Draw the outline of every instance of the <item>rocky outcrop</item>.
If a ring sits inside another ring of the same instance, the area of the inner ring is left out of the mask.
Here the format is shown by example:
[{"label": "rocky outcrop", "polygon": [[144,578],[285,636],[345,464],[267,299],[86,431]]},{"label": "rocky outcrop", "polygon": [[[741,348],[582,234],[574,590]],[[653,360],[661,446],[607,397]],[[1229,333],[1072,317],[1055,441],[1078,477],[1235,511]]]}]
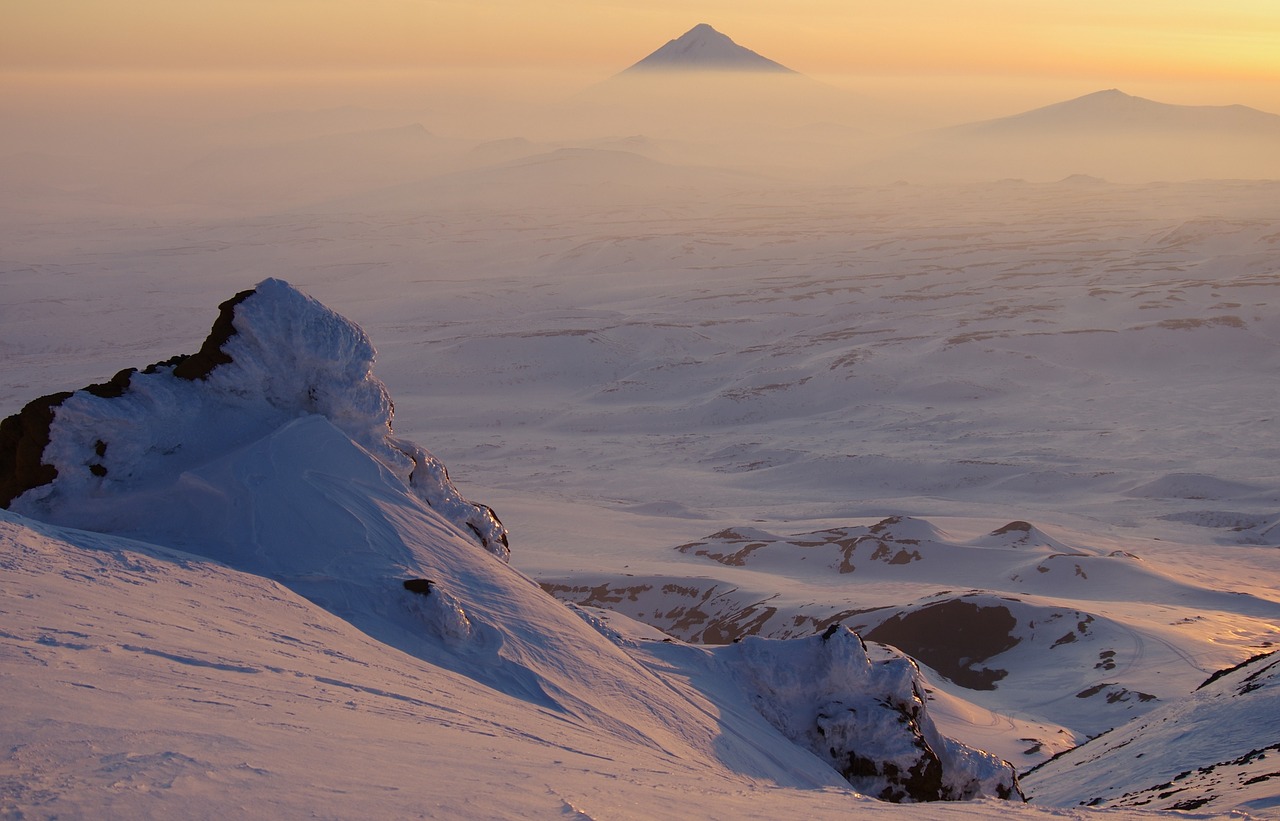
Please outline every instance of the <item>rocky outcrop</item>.
[{"label": "rocky outcrop", "polygon": [[0,507],[8,508],[15,498],[30,489],[51,483],[57,476],[57,468],[43,462],[42,455],[49,442],[49,431],[55,410],[72,393],[62,392],[32,400],[18,413],[0,421]]}]

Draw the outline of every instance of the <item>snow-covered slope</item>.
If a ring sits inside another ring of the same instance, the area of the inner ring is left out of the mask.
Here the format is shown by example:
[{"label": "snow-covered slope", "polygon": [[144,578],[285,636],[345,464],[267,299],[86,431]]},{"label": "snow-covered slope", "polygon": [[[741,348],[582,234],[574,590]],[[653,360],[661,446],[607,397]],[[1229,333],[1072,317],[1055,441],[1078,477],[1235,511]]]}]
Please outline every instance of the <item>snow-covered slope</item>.
[{"label": "snow-covered slope", "polygon": [[[808,710],[832,704],[808,700],[824,686],[841,687],[839,670],[823,661],[825,644],[761,642],[722,660],[702,648],[647,641],[640,645],[601,625],[612,639],[559,605],[543,628],[567,631],[581,652],[623,658],[620,643],[653,669],[622,661],[577,672],[601,676],[593,684],[603,697],[633,703],[639,693],[662,696],[651,712],[626,716],[633,724],[602,724],[596,716],[484,684],[475,673],[494,661],[483,653],[464,655],[459,671],[422,657],[422,648],[439,640],[425,636],[416,653],[403,653],[268,579],[169,548],[46,525],[0,510],[0,705],[5,749],[0,753],[0,810],[7,818],[225,818],[228,813],[276,817],[363,817],[693,819],[857,816],[902,819],[904,808],[858,795],[818,756],[798,750],[752,705],[760,688],[743,688],[733,672],[754,660],[798,663],[794,672],[815,676],[819,686],[801,679],[777,687],[782,670],[766,668],[776,690],[802,698],[777,705]],[[1063,811],[992,799],[911,808],[912,819],[1064,818]],[[422,597],[403,590],[385,591],[398,607],[411,611]],[[1068,818],[1151,818],[1147,814],[1070,812]],[[857,662],[856,644],[839,643],[840,653]]]},{"label": "snow-covered slope", "polygon": [[1272,723],[1258,719],[1280,714],[1280,657],[1274,652],[1260,655],[1210,676],[1193,694],[1159,708],[1049,762],[1030,773],[1025,782],[1038,801],[1045,804],[1216,811],[1228,806],[1265,817],[1280,812],[1275,783],[1280,777],[1280,741]]},{"label": "snow-covered slope", "polygon": [[[288,270],[290,278],[357,320],[381,343],[378,373],[396,397],[396,437],[430,443],[466,494],[493,503],[516,535],[515,569],[535,578],[589,589],[608,583],[600,602],[631,612],[630,589],[653,584],[661,615],[683,607],[689,623],[754,607],[751,619],[725,618],[721,641],[747,634],[758,618],[810,642],[828,627],[926,626],[925,639],[951,638],[975,621],[953,617],[978,614],[996,644],[1017,643],[978,661],[955,653],[951,663],[992,679],[994,690],[949,683],[937,645],[916,639],[910,652],[931,656],[921,669],[934,725],[1025,768],[1087,736],[1175,703],[1215,670],[1276,647],[1274,605],[1280,574],[1274,403],[1277,370],[1277,184],[1233,181],[1127,186],[1080,179],[1042,185],[702,188],[708,178],[647,202],[504,199],[500,182],[464,205],[428,194],[401,209],[369,199],[346,212],[339,207],[217,221],[154,213],[84,220],[10,203],[0,242],[3,414],[35,397],[194,348],[210,318],[209,307],[245,286],[243,272]],[[140,461],[137,491],[169,487],[158,481],[163,464],[210,499],[206,523],[184,530],[160,495],[147,526],[253,566],[313,611],[453,664],[483,693],[528,693],[553,667],[506,635],[497,665],[449,661],[465,651],[468,625],[437,610],[435,622],[401,612],[402,581],[454,599],[485,628],[506,623],[488,596],[468,601],[456,580],[423,565],[417,547],[440,538],[483,567],[502,566],[457,519],[407,499],[395,453],[369,460],[346,425],[303,410],[200,463],[156,451]],[[686,692],[716,693],[707,710],[757,715],[736,679],[663,660],[674,642],[624,651]],[[74,629],[93,556],[16,600],[36,625]],[[70,453],[67,475],[78,488],[123,479],[121,438]],[[50,693],[58,669],[36,668],[39,633],[5,657]],[[711,760],[704,780],[775,771],[777,751],[791,749],[769,728],[773,764],[756,771]],[[129,384],[175,396],[201,393],[159,372],[129,377]],[[769,537],[738,566],[719,562],[752,543],[707,538],[726,530]],[[184,632],[150,648],[192,659],[200,636]],[[538,699],[517,697],[523,730],[542,739]],[[119,502],[122,532],[141,519],[135,491],[101,497]],[[612,755],[634,784],[651,759]],[[853,572],[839,573],[844,547],[893,518],[849,553]],[[306,482],[291,482],[287,465],[307,465]],[[1260,731],[1277,726],[1274,713],[1254,716]],[[194,695],[218,702],[222,681]],[[142,432],[182,427],[164,416]],[[199,398],[191,407],[222,407],[229,399]],[[67,401],[87,414],[97,406],[84,396]]]},{"label": "snow-covered slope", "polygon": [[[461,500],[439,464],[421,448],[391,436],[390,399],[371,371],[373,349],[360,329],[280,280],[267,280],[227,301],[203,350],[79,391],[38,400],[5,422],[5,468],[18,485],[3,519],[4,609],[5,709],[11,727],[8,811],[76,812],[99,800],[115,815],[163,815],[177,801],[222,785],[210,807],[253,801],[256,784],[287,785],[283,808],[317,807],[336,767],[332,746],[281,766],[279,749],[329,727],[314,711],[328,702],[377,715],[363,731],[335,722],[362,759],[381,745],[395,756],[405,730],[384,739],[378,723],[398,717],[442,734],[430,741],[461,757],[420,783],[384,773],[371,761],[335,780],[368,779],[360,789],[404,790],[404,808],[457,796],[454,777],[463,760],[479,770],[464,783],[509,777],[504,742],[512,737],[582,759],[602,759],[666,775],[698,774],[849,794],[848,785],[894,801],[1018,796],[1010,765],[941,736],[928,716],[923,683],[912,661],[892,654],[873,661],[856,635],[839,630],[795,644],[761,639],[724,651],[697,676],[645,655],[629,640],[562,605],[506,564],[506,532],[488,508]],[[323,794],[313,796],[295,782],[305,771]],[[103,798],[126,783],[126,795]]]},{"label": "snow-covered slope", "polygon": [[[1236,652],[1223,635],[1273,635],[1280,620],[1280,604],[1265,596],[1223,592],[1182,578],[1129,552],[1050,535],[1026,521],[1011,522],[973,539],[956,539],[925,520],[893,516],[875,523],[786,536],[751,527],[730,528],[676,548],[676,552],[702,562],[684,577],[632,573],[543,579],[544,588],[570,602],[616,609],[686,640],[719,643],[751,635],[780,638],[809,635],[842,623],[872,640],[897,646],[933,670],[934,683],[981,705],[1042,723],[1019,740],[1029,759],[1002,747],[1000,754],[1029,764],[1062,747],[1061,727],[1082,741],[1191,690],[1203,677],[1206,660],[1229,661]],[[780,579],[800,581],[791,594]],[[812,598],[816,587],[825,588],[823,599]]]},{"label": "snow-covered slope", "polygon": [[[423,512],[401,532],[422,534],[414,550],[420,560],[454,553],[448,567],[433,567],[439,587],[425,598],[392,584],[345,608],[373,607],[404,625],[400,651],[267,578],[155,545],[46,525],[0,512],[0,700],[5,718],[0,766],[0,812],[8,817],[215,818],[231,813],[283,816],[547,817],[608,806],[636,819],[645,811],[626,810],[651,789],[695,808],[690,818],[727,795],[729,808],[781,786],[818,813],[860,804],[836,773],[813,756],[783,753],[786,742],[756,714],[721,723],[713,707],[689,689],[667,684],[627,658],[589,625],[481,552],[438,532],[418,530],[431,519]],[[591,704],[572,697],[568,689],[590,694]],[[727,731],[733,743],[722,749],[717,740]],[[483,573],[463,589],[467,571]],[[537,676],[523,662],[542,666]]]}]

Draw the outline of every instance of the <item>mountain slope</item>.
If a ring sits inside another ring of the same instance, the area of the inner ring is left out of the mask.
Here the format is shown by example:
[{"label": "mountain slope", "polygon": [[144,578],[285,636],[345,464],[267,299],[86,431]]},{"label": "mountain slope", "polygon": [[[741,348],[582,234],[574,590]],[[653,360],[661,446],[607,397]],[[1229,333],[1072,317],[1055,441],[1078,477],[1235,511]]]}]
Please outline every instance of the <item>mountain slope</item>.
[{"label": "mountain slope", "polygon": [[1280,809],[1275,784],[1280,778],[1280,743],[1272,723],[1258,718],[1280,714],[1280,657],[1274,651],[1215,674],[1190,696],[1152,711],[1145,716],[1054,759],[1031,773],[1026,781],[1038,800],[1046,804],[1221,811],[1228,807],[1264,815]]},{"label": "mountain slope", "polygon": [[[0,813],[27,817],[88,816],[107,818],[183,817],[214,818],[244,806],[290,818],[317,812],[327,817],[436,813],[454,817],[510,817],[515,808],[544,816],[609,800],[608,789],[665,791],[708,803],[732,788],[758,791],[757,776],[795,787],[835,788],[839,777],[809,756],[788,759],[748,749],[773,733],[762,721],[736,727],[735,764],[757,775],[735,775],[717,764],[712,744],[719,732],[710,710],[621,659],[621,652],[558,604],[542,629],[554,629],[573,647],[566,673],[599,675],[592,685],[601,699],[629,701],[648,690],[651,716],[636,711],[611,724],[564,700],[477,682],[519,639],[506,631],[504,644],[457,652],[459,671],[450,672],[432,660],[404,653],[372,638],[273,581],[184,553],[108,536],[65,530],[3,512],[0,527],[1,678],[6,744],[0,763]],[[385,605],[429,623],[430,597],[387,588]],[[847,788],[812,795],[828,811],[854,800]],[[654,774],[635,784],[635,769]],[[526,583],[526,605],[537,591]]]}]

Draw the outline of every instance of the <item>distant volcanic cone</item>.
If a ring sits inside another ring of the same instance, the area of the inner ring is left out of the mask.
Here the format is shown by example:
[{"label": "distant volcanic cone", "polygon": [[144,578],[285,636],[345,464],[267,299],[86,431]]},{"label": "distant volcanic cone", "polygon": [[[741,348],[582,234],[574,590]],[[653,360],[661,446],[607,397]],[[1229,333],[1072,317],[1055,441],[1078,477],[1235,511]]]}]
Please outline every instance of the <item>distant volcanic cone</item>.
[{"label": "distant volcanic cone", "polygon": [[788,68],[736,43],[732,39],[702,22],[678,38],[674,39],[625,70],[623,74],[663,71],[707,71],[797,73]]}]

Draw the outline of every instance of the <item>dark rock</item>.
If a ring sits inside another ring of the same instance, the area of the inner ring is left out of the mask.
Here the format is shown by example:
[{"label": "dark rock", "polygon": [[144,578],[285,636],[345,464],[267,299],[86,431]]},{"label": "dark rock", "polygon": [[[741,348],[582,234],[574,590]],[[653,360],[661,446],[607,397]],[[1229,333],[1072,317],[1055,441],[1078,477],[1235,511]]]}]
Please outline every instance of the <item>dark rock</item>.
[{"label": "dark rock", "polygon": [[8,508],[13,500],[28,490],[53,482],[57,476],[57,469],[42,462],[43,453],[50,440],[50,429],[54,416],[54,409],[71,396],[71,392],[60,392],[35,399],[27,404],[19,413],[0,420],[0,507]]},{"label": "dark rock", "polygon": [[238,293],[219,305],[220,312],[201,348],[196,354],[184,358],[175,365],[173,372],[175,376],[189,380],[205,380],[216,366],[230,363],[233,359],[220,349],[236,332],[233,322],[235,307],[257,291],[250,289]]},{"label": "dark rock", "polygon": [[1001,606],[984,606],[960,599],[954,599],[928,605],[918,610],[893,616],[865,634],[867,639],[894,646],[925,663],[956,684],[975,690],[995,690],[995,683],[1007,675],[1005,670],[985,668],[974,670],[973,665],[1014,647],[1020,640],[1011,633],[1018,623],[1008,608]]},{"label": "dark rock", "polygon": [[130,386],[132,375],[137,372],[135,368],[127,368],[116,373],[108,382],[93,384],[86,386],[82,390],[100,398],[117,398],[123,395]]},{"label": "dark rock", "polygon": [[434,585],[433,580],[414,578],[416,579],[407,579],[403,581],[403,587],[407,590],[414,593],[422,595],[429,595]]},{"label": "dark rock", "polygon": [[[891,707],[899,712],[904,731],[912,735],[916,756],[915,760],[905,772],[893,761],[879,760],[863,755],[854,750],[832,748],[830,752],[836,763],[836,769],[855,788],[865,789],[872,784],[884,784],[875,797],[880,800],[894,803],[911,802],[928,802],[955,799],[944,786],[944,771],[942,762],[921,734],[916,718],[910,715],[906,705],[896,704]],[[818,721],[830,720],[830,716],[819,714]]]},{"label": "dark rock", "polygon": [[1275,651],[1271,651],[1257,654],[1231,667],[1218,670],[1196,688],[1198,690],[1203,688],[1223,677],[1232,673],[1244,667],[1267,658],[1271,656],[1276,655]]}]

